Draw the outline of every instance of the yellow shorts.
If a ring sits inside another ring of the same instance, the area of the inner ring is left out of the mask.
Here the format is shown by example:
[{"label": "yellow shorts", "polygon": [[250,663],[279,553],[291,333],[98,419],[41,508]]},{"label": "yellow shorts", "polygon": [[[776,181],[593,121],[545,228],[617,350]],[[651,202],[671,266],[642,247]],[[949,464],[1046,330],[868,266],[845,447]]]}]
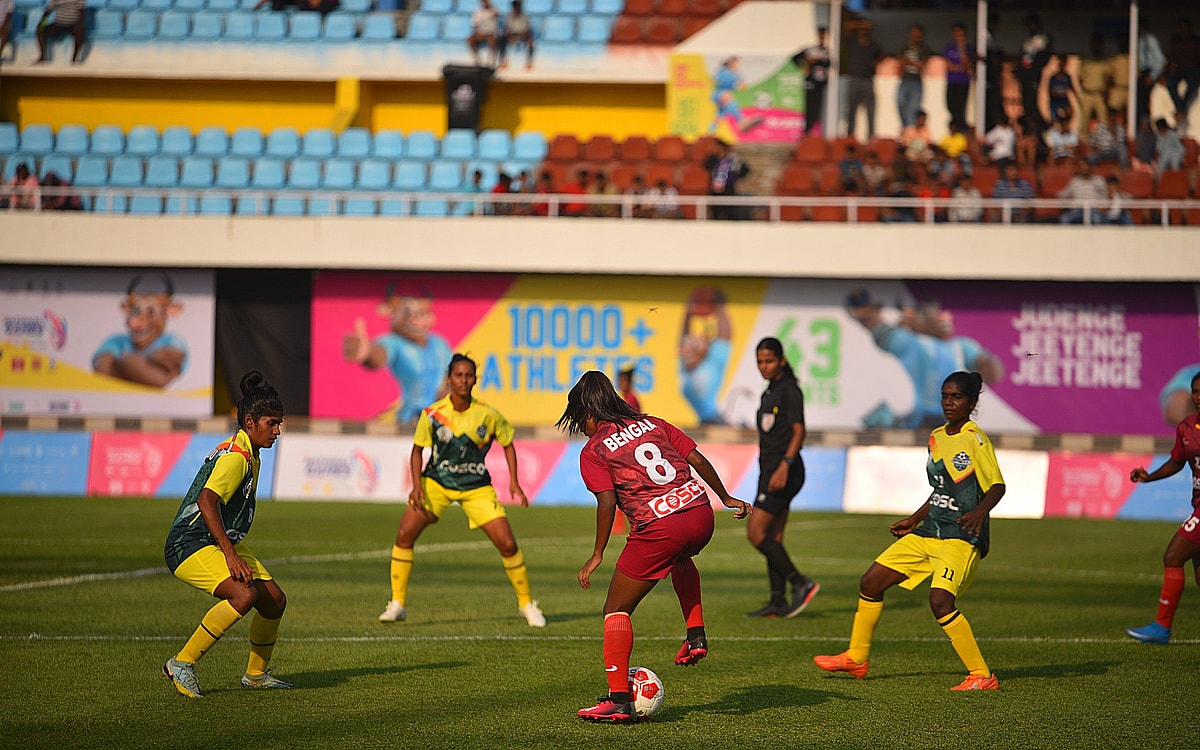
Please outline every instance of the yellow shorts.
[{"label": "yellow shorts", "polygon": [[[223,581],[230,578],[230,574],[225,557],[218,546],[212,545],[200,549],[181,562],[174,572],[176,578],[211,595]],[[254,579],[263,580],[272,580],[272,576],[250,550],[241,543],[236,543],[233,548],[252,570]]]},{"label": "yellow shorts", "polygon": [[979,556],[978,548],[966,541],[957,539],[938,539],[922,537],[910,533],[897,540],[876,558],[876,563],[905,575],[907,579],[900,584],[904,589],[913,589],[932,574],[931,587],[945,590],[957,597],[969,587]]},{"label": "yellow shorts", "polygon": [[422,484],[427,500],[424,507],[440,519],[444,511],[452,504],[458,502],[469,520],[469,528],[476,529],[494,520],[506,517],[506,513],[499,501],[494,487],[489,485],[469,490],[458,490],[450,489],[427,477],[422,477]]}]

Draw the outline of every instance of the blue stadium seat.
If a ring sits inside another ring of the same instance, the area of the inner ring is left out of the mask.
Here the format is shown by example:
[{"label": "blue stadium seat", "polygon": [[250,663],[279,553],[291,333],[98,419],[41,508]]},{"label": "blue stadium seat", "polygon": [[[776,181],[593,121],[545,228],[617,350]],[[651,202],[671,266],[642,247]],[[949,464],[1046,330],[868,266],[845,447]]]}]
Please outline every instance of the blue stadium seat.
[{"label": "blue stadium seat", "polygon": [[455,192],[461,189],[463,185],[462,163],[458,161],[444,160],[435,160],[430,165],[430,174],[427,188],[432,192]]},{"label": "blue stadium seat", "polygon": [[303,135],[301,154],[306,157],[329,158],[335,154],[337,145],[335,136],[329,128],[312,128]]},{"label": "blue stadium seat", "polygon": [[20,137],[20,151],[37,156],[43,156],[54,151],[54,134],[52,129],[49,125],[41,124],[29,124],[22,129]]},{"label": "blue stadium seat", "polygon": [[375,132],[373,152],[376,157],[391,159],[398,159],[405,156],[405,142],[403,134],[395,130],[386,129]]},{"label": "blue stadium seat", "polygon": [[405,39],[412,42],[426,42],[435,41],[440,38],[441,22],[441,17],[429,14],[428,12],[419,10],[409,18]]},{"label": "blue stadium seat", "polygon": [[[86,10],[93,13],[97,10],[107,7],[108,0],[86,0],[85,5]],[[17,0],[18,10],[23,4],[32,7],[36,7],[42,4],[31,0]]]},{"label": "blue stadium seat", "polygon": [[310,43],[320,38],[321,34],[322,19],[319,14],[311,11],[292,13],[290,20],[290,25],[287,37],[289,41]]},{"label": "blue stadium seat", "polygon": [[229,154],[229,136],[224,128],[217,126],[209,126],[201,129],[197,134],[193,153],[198,156],[213,158],[221,157]]},{"label": "blue stadium seat", "polygon": [[[286,186],[290,190],[314,190],[320,186],[322,165],[322,158],[301,157],[292,161],[288,175]],[[289,195],[277,197],[272,206],[272,213],[279,215],[303,215],[306,210],[306,200],[303,196]]]},{"label": "blue stadium seat", "polygon": [[554,0],[526,0],[523,4],[523,9],[526,14],[532,16],[547,16],[555,11]]},{"label": "blue stadium seat", "polygon": [[360,190],[381,191],[388,189],[392,182],[392,163],[384,159],[370,158],[360,162],[358,175],[355,187]]},{"label": "blue stadium seat", "polygon": [[189,38],[191,30],[192,16],[190,12],[179,10],[167,10],[161,14],[158,34],[159,38],[170,41],[177,41]]},{"label": "blue stadium seat", "polygon": [[224,22],[226,13],[212,9],[197,12],[193,14],[191,36],[194,40],[203,41],[214,41],[220,39],[224,33]]},{"label": "blue stadium seat", "polygon": [[259,0],[238,0],[238,8],[245,10],[254,10]]},{"label": "blue stadium seat", "polygon": [[552,15],[546,18],[543,33],[539,41],[546,43],[569,43],[575,39],[575,16]]},{"label": "blue stadium seat", "polygon": [[0,122],[0,155],[13,153],[19,150],[19,132],[16,124],[12,122]]},{"label": "blue stadium seat", "polygon": [[[353,189],[357,178],[357,163],[354,159],[340,158],[334,158],[325,162],[320,187],[332,191],[348,191]],[[341,213],[341,200],[331,196],[327,197],[317,196],[309,200],[308,211],[309,215],[327,215]]]},{"label": "blue stadium seat", "polygon": [[419,11],[431,14],[444,15],[453,12],[453,0],[422,0]]},{"label": "blue stadium seat", "polygon": [[88,153],[90,144],[87,128],[82,125],[63,125],[58,129],[54,153],[73,157],[77,157]]},{"label": "blue stadium seat", "polygon": [[250,187],[250,160],[241,157],[229,156],[218,160],[214,187],[232,190],[243,190]]},{"label": "blue stadium seat", "polygon": [[106,157],[116,157],[125,152],[125,136],[119,127],[114,125],[99,125],[92,131],[90,154]]},{"label": "blue stadium seat", "polygon": [[494,188],[498,181],[499,170],[497,162],[483,161],[470,161],[465,165],[464,174],[464,187],[470,185],[475,171],[481,171],[481,185],[483,190],[487,192]]},{"label": "blue stadium seat", "polygon": [[396,28],[395,17],[390,13],[380,13],[376,12],[365,14],[361,39],[365,41],[377,42],[384,41],[393,41],[396,37]]},{"label": "blue stadium seat", "polygon": [[287,36],[287,14],[272,12],[258,17],[254,35],[255,41],[266,42],[283,41]]},{"label": "blue stadium seat", "polygon": [[432,160],[438,156],[438,139],[431,131],[417,130],[410,133],[407,138],[407,145],[406,158],[418,160]]},{"label": "blue stadium seat", "polygon": [[625,4],[624,0],[592,0],[592,5],[591,10],[593,13],[606,15],[614,17],[620,15],[624,10]]},{"label": "blue stadium seat", "polygon": [[239,41],[248,41],[254,38],[257,27],[257,14],[247,10],[236,10],[228,14],[225,19],[224,38],[228,40]]},{"label": "blue stadium seat", "polygon": [[360,14],[365,13],[371,10],[373,5],[372,0],[343,0],[340,4],[340,10],[354,14]]},{"label": "blue stadium seat", "polygon": [[449,216],[449,205],[447,200],[431,198],[418,198],[415,202],[413,215],[418,217],[431,218],[440,218]]},{"label": "blue stadium seat", "polygon": [[103,8],[96,11],[94,17],[94,24],[89,36],[95,39],[108,40],[121,38],[124,30],[124,11],[108,8]]},{"label": "blue stadium seat", "polygon": [[513,143],[513,159],[537,162],[544,160],[548,152],[548,143],[543,133],[533,131],[520,133],[514,136]]},{"label": "blue stadium seat", "polygon": [[350,127],[337,136],[337,156],[363,160],[371,155],[372,136],[366,128],[356,127]]},{"label": "blue stadium seat", "polygon": [[157,155],[160,151],[160,136],[156,127],[149,125],[136,125],[131,128],[126,139],[124,153],[145,157]]},{"label": "blue stadium seat", "polygon": [[487,129],[480,133],[478,140],[477,156],[481,159],[496,161],[502,161],[509,158],[512,154],[512,136],[508,131],[499,129]]},{"label": "blue stadium seat", "polygon": [[206,189],[212,187],[214,182],[215,160],[209,156],[193,155],[182,160],[179,182],[180,187],[192,189]]},{"label": "blue stadium seat", "polygon": [[189,127],[180,125],[169,126],[162,131],[160,153],[183,158],[192,154],[194,147],[194,138]]},{"label": "blue stadium seat", "polygon": [[160,156],[152,157],[146,160],[146,171],[143,183],[146,187],[161,188],[175,188],[179,183],[179,162],[173,157]]},{"label": "blue stadium seat", "polygon": [[[214,11],[218,11],[222,13],[227,13],[235,10],[239,8],[239,0],[208,0],[205,7],[209,10]],[[203,2],[203,0],[191,0],[197,2]],[[179,3],[181,0],[177,0]]]},{"label": "blue stadium seat", "polygon": [[357,15],[343,10],[332,12],[325,18],[321,36],[322,41],[331,42],[348,42],[354,40],[358,34],[357,21]]},{"label": "blue stadium seat", "polygon": [[404,198],[390,198],[381,200],[378,207],[380,216],[395,217],[401,217],[410,215],[410,201]]},{"label": "blue stadium seat", "polygon": [[2,176],[5,182],[10,181],[15,175],[16,168],[23,162],[31,172],[38,172],[36,158],[31,155],[18,152],[10,155],[4,165],[4,170]]},{"label": "blue stadium seat", "polygon": [[271,131],[267,137],[265,155],[285,159],[292,159],[300,154],[300,136],[294,128],[288,127],[280,127]]},{"label": "blue stadium seat", "polygon": [[[260,158],[254,161],[250,186],[251,190],[274,191],[282,188],[285,181],[285,162],[281,159],[269,156]],[[249,215],[269,213],[270,201],[267,195],[248,193],[238,196],[236,203],[236,213]]]},{"label": "blue stadium seat", "polygon": [[258,127],[244,126],[236,129],[231,136],[229,147],[229,155],[248,158],[256,158],[264,154],[264,139],[261,131]]},{"label": "blue stadium seat", "polygon": [[[107,186],[117,188],[137,188],[141,186],[143,175],[143,163],[140,157],[124,155],[114,158]],[[109,195],[102,194],[97,196],[94,210],[103,213],[112,213],[125,214],[129,208],[129,195],[119,194]]]},{"label": "blue stadium seat", "polygon": [[605,15],[585,15],[579,17],[577,38],[580,43],[595,44],[606,44],[611,37],[613,25],[613,18]]},{"label": "blue stadium seat", "polygon": [[170,9],[174,6],[174,0],[141,0],[139,7],[161,13]]},{"label": "blue stadium seat", "polygon": [[127,13],[125,29],[122,39],[126,41],[146,41],[155,37],[158,29],[158,14],[154,11],[138,8]]},{"label": "blue stadium seat", "polygon": [[442,27],[440,35],[443,40],[452,42],[465,40],[471,35],[471,23],[469,15],[461,14],[453,14],[443,17]]},{"label": "blue stadium seat", "polygon": [[[206,3],[205,0],[175,0],[175,7],[178,9],[193,12],[199,12],[207,7],[215,9],[220,9],[215,7],[210,3]],[[235,9],[232,7],[222,9],[227,11]]]},{"label": "blue stadium seat", "polygon": [[341,209],[342,214],[348,216],[375,216],[378,211],[378,203],[374,198],[364,197],[355,197],[351,196],[343,201]]},{"label": "blue stadium seat", "polygon": [[106,9],[117,11],[124,13],[130,12],[140,7],[140,0],[109,0]]},{"label": "blue stadium seat", "polygon": [[74,184],[79,187],[101,187],[108,184],[108,158],[94,155],[80,157],[77,164],[74,179]]},{"label": "blue stadium seat", "polygon": [[[480,7],[480,0],[454,0],[454,12],[458,13],[467,14],[472,13]],[[506,10],[501,10],[497,7],[498,3],[492,3],[493,8],[495,8],[503,15]]]},{"label": "blue stadium seat", "polygon": [[197,207],[197,213],[204,215],[229,215],[233,213],[233,200],[231,195],[206,192],[201,195]]},{"label": "blue stadium seat", "polygon": [[441,141],[440,150],[440,158],[463,160],[474,158],[477,152],[477,138],[474,130],[464,129],[453,129],[448,131]]},{"label": "blue stadium seat", "polygon": [[589,0],[557,0],[557,12],[561,14],[580,15],[584,14],[588,12]]},{"label": "blue stadium seat", "polygon": [[407,160],[396,163],[393,185],[398,190],[406,192],[414,192],[423,190],[427,182],[427,164],[422,161],[411,161]]},{"label": "blue stadium seat", "polygon": [[74,173],[74,169],[71,157],[65,154],[55,153],[47,156],[42,160],[41,167],[39,171],[39,178],[43,180],[50,173],[54,173],[64,180],[69,183],[73,181]]}]

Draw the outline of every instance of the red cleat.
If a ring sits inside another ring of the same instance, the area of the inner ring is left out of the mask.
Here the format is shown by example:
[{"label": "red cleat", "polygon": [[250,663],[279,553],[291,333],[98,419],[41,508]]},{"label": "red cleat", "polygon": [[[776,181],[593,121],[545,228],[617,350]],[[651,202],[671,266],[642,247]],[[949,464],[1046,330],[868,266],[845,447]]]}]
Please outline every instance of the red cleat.
[{"label": "red cleat", "polygon": [[707,656],[708,651],[706,639],[703,635],[693,639],[685,640],[674,659],[674,663],[679,666],[689,666],[694,665]]},{"label": "red cleat", "polygon": [[632,703],[628,702],[623,704],[614,703],[609,696],[603,696],[594,707],[581,709],[576,713],[582,719],[595,722],[630,722],[637,721],[637,716]]}]

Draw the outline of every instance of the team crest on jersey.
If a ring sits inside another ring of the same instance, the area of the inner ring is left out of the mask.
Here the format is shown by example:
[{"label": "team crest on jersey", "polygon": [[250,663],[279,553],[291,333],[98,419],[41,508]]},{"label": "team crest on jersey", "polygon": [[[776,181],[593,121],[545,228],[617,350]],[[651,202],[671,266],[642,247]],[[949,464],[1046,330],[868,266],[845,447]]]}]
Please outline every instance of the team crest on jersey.
[{"label": "team crest on jersey", "polygon": [[446,443],[450,442],[453,438],[453,433],[449,427],[444,425],[439,425],[437,428],[437,438],[439,442]]},{"label": "team crest on jersey", "polygon": [[960,451],[952,457],[951,461],[953,466],[958,470],[961,471],[965,470],[971,463],[969,454]]},{"label": "team crest on jersey", "polygon": [[487,433],[487,429],[486,425],[480,425],[476,431],[477,436],[482,440],[482,439],[486,438]]},{"label": "team crest on jersey", "polygon": [[776,416],[774,413],[765,413],[761,415],[760,425],[762,432],[770,432],[775,424]]}]

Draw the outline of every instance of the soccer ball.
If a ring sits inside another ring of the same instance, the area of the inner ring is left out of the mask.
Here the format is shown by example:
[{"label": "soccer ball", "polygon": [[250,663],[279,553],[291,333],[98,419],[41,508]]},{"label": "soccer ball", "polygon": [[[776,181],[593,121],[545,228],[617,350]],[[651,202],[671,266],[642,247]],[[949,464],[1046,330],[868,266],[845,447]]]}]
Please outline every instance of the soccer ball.
[{"label": "soccer ball", "polygon": [[631,667],[628,672],[631,697],[636,713],[640,720],[648,720],[657,714],[662,708],[664,701],[664,690],[663,683],[655,673],[646,667]]}]

